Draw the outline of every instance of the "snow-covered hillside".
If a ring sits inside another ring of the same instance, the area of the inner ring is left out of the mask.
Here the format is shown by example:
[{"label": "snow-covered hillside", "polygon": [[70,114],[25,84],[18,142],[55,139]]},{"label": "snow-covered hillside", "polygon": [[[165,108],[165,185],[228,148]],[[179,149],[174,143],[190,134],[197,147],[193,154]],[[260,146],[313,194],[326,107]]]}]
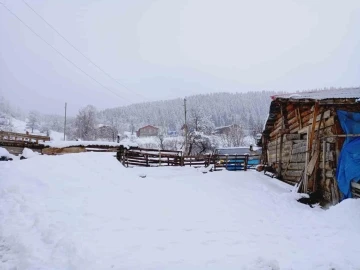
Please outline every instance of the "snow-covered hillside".
[{"label": "snow-covered hillside", "polygon": [[109,153],[82,153],[59,156],[36,156],[27,160],[0,163],[0,269],[193,269],[298,270],[314,269],[325,270],[334,269],[339,270],[360,269],[360,259],[358,246],[360,242],[360,200],[347,200],[326,211],[300,204],[296,200],[297,194],[289,192],[291,187],[254,171],[231,172],[225,171],[203,174],[204,169],[174,167],[160,168],[125,168]]},{"label": "snow-covered hillside", "polygon": [[[26,122],[24,121],[18,120],[14,118],[11,118],[12,130],[14,132],[25,133],[26,131],[30,132],[32,135],[33,134],[37,134],[46,136],[46,134],[42,133],[38,130],[34,130],[34,132],[32,133],[30,129],[26,127]],[[62,133],[51,130],[50,131],[50,137],[52,141],[62,141],[64,138],[64,134]]]}]

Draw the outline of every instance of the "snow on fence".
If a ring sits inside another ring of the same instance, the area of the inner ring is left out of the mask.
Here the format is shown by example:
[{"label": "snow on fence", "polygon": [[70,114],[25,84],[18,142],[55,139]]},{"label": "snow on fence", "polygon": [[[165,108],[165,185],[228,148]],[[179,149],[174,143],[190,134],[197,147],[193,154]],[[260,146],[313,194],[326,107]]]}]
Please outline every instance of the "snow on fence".
[{"label": "snow on fence", "polygon": [[141,148],[132,148],[128,149],[121,149],[117,154],[118,159],[125,167],[134,166],[142,166],[146,167],[159,166],[203,166],[207,167],[212,165],[214,170],[221,168],[225,168],[229,170],[246,170],[249,166],[249,155],[226,155],[210,154],[194,156],[183,156],[181,151],[162,150]]}]

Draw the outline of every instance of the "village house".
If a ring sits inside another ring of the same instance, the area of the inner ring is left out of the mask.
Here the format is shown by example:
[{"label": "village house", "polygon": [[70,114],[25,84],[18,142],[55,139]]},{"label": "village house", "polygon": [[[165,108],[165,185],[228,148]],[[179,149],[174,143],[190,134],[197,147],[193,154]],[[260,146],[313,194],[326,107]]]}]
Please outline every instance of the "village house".
[{"label": "village house", "polygon": [[157,136],[159,135],[159,128],[156,127],[151,125],[147,125],[147,126],[142,127],[136,132],[138,137],[142,137]]},{"label": "village house", "polygon": [[352,88],[350,89],[339,89],[309,92],[302,92],[295,94],[272,96],[269,115],[265,125],[262,138],[263,154],[263,161],[269,169],[274,171],[276,177],[292,185],[299,185],[300,191],[306,193],[319,192],[325,202],[335,204],[344,198],[353,197],[360,197],[360,171],[360,156],[353,153],[360,153],[360,88]]},{"label": "village house", "polygon": [[108,125],[100,124],[99,124],[97,128],[97,138],[110,140],[115,141],[117,137],[117,132],[116,128],[113,127]]}]

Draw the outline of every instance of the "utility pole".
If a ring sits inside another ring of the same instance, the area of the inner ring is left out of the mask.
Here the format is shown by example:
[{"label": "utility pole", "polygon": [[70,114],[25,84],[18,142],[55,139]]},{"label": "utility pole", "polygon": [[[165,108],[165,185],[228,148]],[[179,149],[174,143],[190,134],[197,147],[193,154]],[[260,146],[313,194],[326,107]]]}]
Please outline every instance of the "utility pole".
[{"label": "utility pole", "polygon": [[65,112],[64,127],[64,141],[66,141],[66,122],[67,118],[66,120],[67,116],[67,104],[65,101]]},{"label": "utility pole", "polygon": [[185,125],[184,123],[185,131],[185,142],[184,150],[185,154],[187,150],[188,138],[188,134],[187,119],[187,114],[186,101],[187,101],[185,97],[184,99],[184,115]]}]

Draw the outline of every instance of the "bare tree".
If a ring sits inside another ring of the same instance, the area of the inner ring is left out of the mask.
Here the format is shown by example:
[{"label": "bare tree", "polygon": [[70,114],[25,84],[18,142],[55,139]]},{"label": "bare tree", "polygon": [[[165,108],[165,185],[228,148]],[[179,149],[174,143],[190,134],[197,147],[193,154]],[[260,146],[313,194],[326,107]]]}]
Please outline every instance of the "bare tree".
[{"label": "bare tree", "polygon": [[223,146],[226,147],[235,147],[242,146],[244,143],[245,134],[244,131],[242,127],[237,125],[232,125],[234,126],[230,127],[229,131],[224,133],[225,134],[221,134],[221,138]]},{"label": "bare tree", "polygon": [[91,105],[88,105],[88,106],[80,110],[77,116],[76,117],[74,125],[75,125],[75,134],[77,138],[80,138],[84,140],[95,140],[96,138],[96,125],[97,121],[96,114],[97,112],[95,107]]},{"label": "bare tree", "polygon": [[36,111],[31,111],[28,116],[26,124],[26,127],[31,129],[32,134],[33,133],[35,128],[36,129],[39,128],[40,124],[40,116],[38,112]]},{"label": "bare tree", "polygon": [[13,130],[13,126],[12,123],[11,118],[6,115],[2,113],[0,113],[0,130],[5,131],[11,131]]},{"label": "bare tree", "polygon": [[45,133],[47,135],[45,136],[50,136],[50,132],[51,132],[49,124],[47,122],[43,122],[39,127],[39,129],[41,133]]}]

